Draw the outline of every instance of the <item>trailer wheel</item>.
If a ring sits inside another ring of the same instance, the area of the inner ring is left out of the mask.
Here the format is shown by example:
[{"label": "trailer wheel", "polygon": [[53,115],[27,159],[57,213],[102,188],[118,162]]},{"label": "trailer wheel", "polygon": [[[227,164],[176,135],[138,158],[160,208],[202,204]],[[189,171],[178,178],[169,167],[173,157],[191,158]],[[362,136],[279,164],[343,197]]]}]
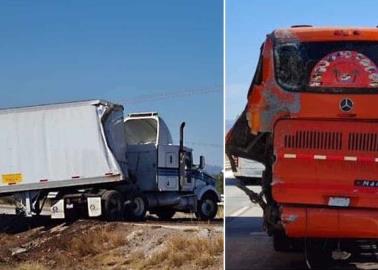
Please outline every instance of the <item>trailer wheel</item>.
[{"label": "trailer wheel", "polygon": [[205,195],[198,202],[196,215],[198,219],[205,220],[213,220],[216,215],[218,210],[218,206],[217,201],[218,203],[217,197],[210,193],[205,193]]},{"label": "trailer wheel", "polygon": [[123,208],[123,202],[121,194],[117,191],[113,190],[107,190],[102,196],[103,217],[106,220],[111,221],[120,220],[122,216]]},{"label": "trailer wheel", "polygon": [[136,193],[131,199],[131,204],[130,204],[126,207],[126,211],[125,214],[127,219],[137,221],[141,221],[145,219],[146,211],[147,213],[148,204],[147,200],[143,194],[141,193]]},{"label": "trailer wheel", "polygon": [[155,212],[156,214],[159,218],[159,219],[163,220],[167,220],[171,219],[175,214],[177,212],[173,209],[162,209],[164,210],[159,210]]}]

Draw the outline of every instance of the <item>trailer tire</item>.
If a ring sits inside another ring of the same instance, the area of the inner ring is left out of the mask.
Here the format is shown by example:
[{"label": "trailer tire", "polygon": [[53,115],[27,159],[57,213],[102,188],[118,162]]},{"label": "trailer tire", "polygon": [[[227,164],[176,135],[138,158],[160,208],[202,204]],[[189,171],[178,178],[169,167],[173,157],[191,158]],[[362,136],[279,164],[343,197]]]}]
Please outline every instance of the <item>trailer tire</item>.
[{"label": "trailer tire", "polygon": [[200,219],[201,220],[212,220],[216,216],[218,209],[218,201],[217,196],[211,193],[205,193],[202,197],[198,202],[197,207],[196,217]]},{"label": "trailer tire", "polygon": [[137,193],[132,196],[131,200],[131,204],[127,205],[125,213],[126,219],[136,221],[143,221],[145,218],[148,207],[148,202],[145,196],[141,193]]},{"label": "trailer tire", "polygon": [[108,190],[103,193],[103,194],[101,198],[102,200],[103,214],[103,218],[108,221],[113,221],[120,220],[122,216],[123,210],[123,200],[121,195],[118,191],[112,190]]},{"label": "trailer tire", "polygon": [[162,209],[164,210],[159,210],[155,212],[156,214],[159,218],[159,219],[164,220],[169,220],[175,215],[176,211],[173,209]]}]

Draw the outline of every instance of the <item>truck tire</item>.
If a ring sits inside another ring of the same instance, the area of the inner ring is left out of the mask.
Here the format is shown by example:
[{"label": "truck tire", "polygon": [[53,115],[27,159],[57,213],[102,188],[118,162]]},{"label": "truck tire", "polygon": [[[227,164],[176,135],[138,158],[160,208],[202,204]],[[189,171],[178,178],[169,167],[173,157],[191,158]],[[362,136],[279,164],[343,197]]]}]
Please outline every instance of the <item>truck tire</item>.
[{"label": "truck tire", "polygon": [[212,220],[216,216],[218,209],[218,201],[215,195],[214,195],[210,193],[205,193],[202,198],[198,201],[196,216],[198,218],[201,220]]},{"label": "truck tire", "polygon": [[159,219],[164,220],[169,220],[175,215],[176,211],[173,209],[162,209],[164,210],[159,210],[155,212],[156,214],[159,218]]},{"label": "truck tire", "polygon": [[123,210],[123,202],[121,194],[117,191],[113,190],[108,190],[103,193],[103,194],[101,198],[102,200],[103,215],[102,215],[105,220],[110,221],[120,220],[122,216]]},{"label": "truck tire", "polygon": [[292,251],[290,240],[286,235],[284,231],[274,231],[273,234],[273,247],[276,252],[288,252]]},{"label": "truck tire", "polygon": [[326,241],[322,240],[308,239],[307,242],[307,247],[305,247],[305,252],[306,262],[310,265],[312,269],[328,269],[331,264],[333,263],[332,254],[332,250],[331,246],[328,246]]},{"label": "truck tire", "polygon": [[141,193],[137,193],[132,196],[131,201],[131,202],[126,209],[125,213],[126,219],[136,221],[141,221],[145,219],[145,216],[148,208],[148,204],[147,200],[143,194]]}]

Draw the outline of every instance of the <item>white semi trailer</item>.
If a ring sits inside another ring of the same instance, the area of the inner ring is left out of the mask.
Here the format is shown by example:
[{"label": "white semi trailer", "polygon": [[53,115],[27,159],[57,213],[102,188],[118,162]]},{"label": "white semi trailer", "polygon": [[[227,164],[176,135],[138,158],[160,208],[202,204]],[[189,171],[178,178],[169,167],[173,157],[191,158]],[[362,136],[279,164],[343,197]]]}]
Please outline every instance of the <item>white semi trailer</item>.
[{"label": "white semi trailer", "polygon": [[[130,129],[124,119],[123,106],[100,100],[43,105],[39,106],[5,109],[0,110],[0,178],[0,196],[13,195],[16,201],[16,211],[27,216],[39,215],[47,200],[49,202],[52,218],[65,218],[80,214],[84,214],[90,217],[102,217],[108,220],[114,220],[126,217],[132,219],[143,219],[147,210],[156,211],[163,217],[168,217],[167,212],[172,213],[172,209],[195,212],[202,219],[213,219],[213,204],[209,197],[216,201],[219,197],[213,188],[213,182],[198,168],[190,167],[182,168],[183,160],[190,151],[181,144],[179,152],[181,157],[176,170],[180,185],[173,199],[171,192],[163,188],[157,170],[153,170],[156,178],[144,176],[152,175],[148,166],[142,167],[141,158],[154,159],[145,155],[142,148],[139,155],[137,148],[140,143],[131,143],[138,139],[138,131]],[[190,192],[181,186],[181,184],[195,170],[201,180],[205,179],[206,185],[201,188],[205,192],[194,189]],[[159,140],[163,143],[163,135],[159,132],[154,146],[158,149],[172,146],[168,143],[160,145]],[[156,189],[150,189],[154,184],[148,181],[156,182]],[[142,129],[139,138],[145,138]],[[159,128],[163,125],[159,120]],[[150,155],[158,155],[156,151]]]}]

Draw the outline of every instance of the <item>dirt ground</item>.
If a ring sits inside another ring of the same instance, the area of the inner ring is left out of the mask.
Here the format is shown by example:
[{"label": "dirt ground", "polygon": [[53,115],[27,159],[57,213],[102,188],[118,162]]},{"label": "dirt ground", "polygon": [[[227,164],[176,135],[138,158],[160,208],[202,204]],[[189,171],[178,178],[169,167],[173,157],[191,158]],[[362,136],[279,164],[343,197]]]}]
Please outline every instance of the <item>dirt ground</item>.
[{"label": "dirt ground", "polygon": [[139,223],[117,222],[107,222],[96,220],[78,220],[71,223],[63,223],[52,221],[47,217],[42,217],[30,219],[9,215],[0,215],[0,269],[23,269],[27,270],[58,269],[223,269],[223,219],[211,223],[199,222],[185,217],[162,223],[150,217],[146,222]]}]

